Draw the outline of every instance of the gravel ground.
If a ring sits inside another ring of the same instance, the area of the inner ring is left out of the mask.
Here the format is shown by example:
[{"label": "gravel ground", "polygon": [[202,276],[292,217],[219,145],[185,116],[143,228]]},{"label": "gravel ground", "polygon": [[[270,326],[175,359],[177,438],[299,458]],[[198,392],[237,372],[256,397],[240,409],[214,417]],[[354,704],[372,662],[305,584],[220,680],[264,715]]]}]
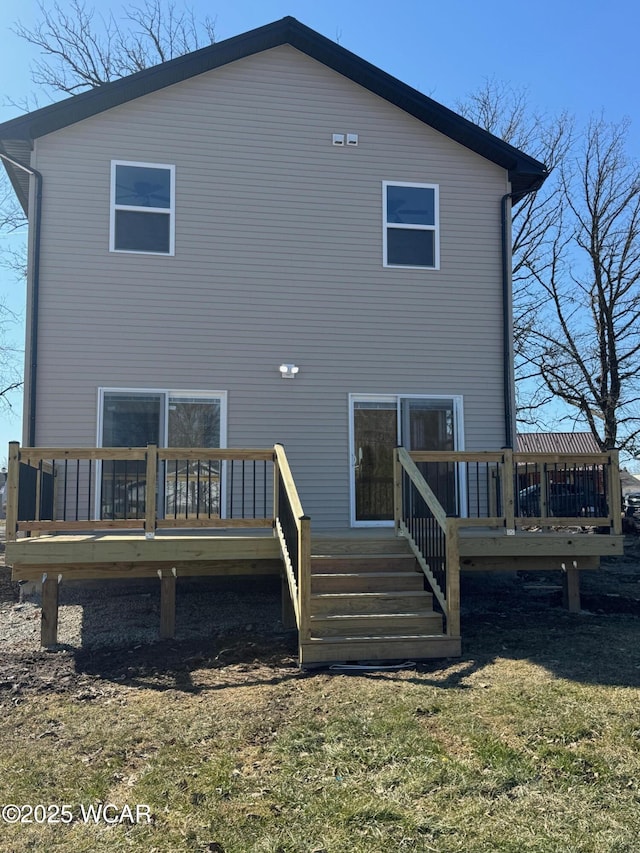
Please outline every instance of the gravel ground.
[{"label": "gravel ground", "polygon": [[[115,582],[89,586],[71,582],[61,585],[58,630],[58,645],[70,647],[95,647],[153,643],[159,639],[160,603],[159,584],[153,582]],[[242,629],[249,633],[278,633],[283,631],[280,615],[280,581],[269,583],[262,579],[251,585],[244,581],[221,583],[215,580],[178,580],[176,603],[176,641],[209,636]],[[40,597],[36,592],[8,605],[4,602],[0,610],[0,642],[35,649],[40,647]]]},{"label": "gravel ground", "polygon": [[[65,582],[60,585],[58,636],[59,646],[69,648],[91,648],[155,643],[158,639],[160,619],[160,593],[158,580],[99,582]],[[284,634],[281,618],[280,580],[276,578],[198,578],[178,580],[176,600],[176,642],[242,632],[251,635]],[[4,566],[4,543],[0,542],[0,643],[3,649],[34,651],[40,648],[40,596],[32,584],[18,584],[10,581],[10,570]]]}]

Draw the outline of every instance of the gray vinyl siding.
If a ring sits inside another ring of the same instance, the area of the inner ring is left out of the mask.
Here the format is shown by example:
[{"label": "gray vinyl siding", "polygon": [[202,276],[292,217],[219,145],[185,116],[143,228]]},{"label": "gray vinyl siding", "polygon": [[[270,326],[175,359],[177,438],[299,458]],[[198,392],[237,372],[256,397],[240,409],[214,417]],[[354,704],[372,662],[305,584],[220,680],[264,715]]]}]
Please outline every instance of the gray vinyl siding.
[{"label": "gray vinyl siding", "polygon": [[[36,443],[42,445],[92,445],[96,440],[98,387],[228,391],[228,446],[285,445],[308,513],[317,527],[349,524],[348,393],[463,394],[467,449],[496,449],[504,443],[500,261],[500,198],[508,189],[506,172],[291,47],[278,47],[131,102],[37,140],[32,162],[44,175]],[[110,164],[112,159],[176,164],[176,249],[174,257],[109,253]],[[440,184],[440,271],[383,268],[382,262],[382,180]],[[333,147],[333,132],[358,132],[358,147]],[[300,366],[297,379],[283,382],[277,369],[284,360]]]}]

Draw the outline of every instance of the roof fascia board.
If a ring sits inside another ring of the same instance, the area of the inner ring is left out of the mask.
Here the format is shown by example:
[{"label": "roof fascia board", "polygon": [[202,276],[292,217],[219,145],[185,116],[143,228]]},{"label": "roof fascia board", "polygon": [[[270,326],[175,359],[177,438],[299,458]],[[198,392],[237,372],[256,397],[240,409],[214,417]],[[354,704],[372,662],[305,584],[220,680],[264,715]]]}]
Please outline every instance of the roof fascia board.
[{"label": "roof fascia board", "polygon": [[279,21],[143,70],[47,106],[4,123],[0,125],[0,138],[35,139],[132,100],[237,60],[285,43],[281,35],[282,27]]}]

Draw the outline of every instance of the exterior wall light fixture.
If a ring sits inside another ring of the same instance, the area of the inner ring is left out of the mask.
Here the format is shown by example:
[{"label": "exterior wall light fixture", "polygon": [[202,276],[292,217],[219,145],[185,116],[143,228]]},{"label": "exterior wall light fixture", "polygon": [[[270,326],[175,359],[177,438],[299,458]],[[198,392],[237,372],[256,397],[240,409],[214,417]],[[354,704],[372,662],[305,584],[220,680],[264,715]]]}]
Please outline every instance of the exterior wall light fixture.
[{"label": "exterior wall light fixture", "polygon": [[293,364],[282,364],[279,366],[279,370],[283,379],[293,379],[299,371],[299,367]]}]

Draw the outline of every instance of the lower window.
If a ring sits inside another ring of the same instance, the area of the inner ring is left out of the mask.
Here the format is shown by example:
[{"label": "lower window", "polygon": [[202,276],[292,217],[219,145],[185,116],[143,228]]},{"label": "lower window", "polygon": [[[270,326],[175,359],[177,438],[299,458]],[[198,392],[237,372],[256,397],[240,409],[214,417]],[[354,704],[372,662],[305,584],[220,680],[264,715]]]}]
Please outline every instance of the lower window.
[{"label": "lower window", "polygon": [[[100,415],[99,442],[102,447],[144,447],[148,444],[171,448],[221,448],[226,438],[224,433],[226,394],[200,392],[157,390],[102,389],[100,396]],[[182,461],[167,459],[160,466],[156,499],[159,514],[176,518],[200,512],[219,517],[223,514],[221,480],[222,474],[220,461]],[[145,462],[113,459],[102,463],[97,518],[141,518],[145,515],[147,498]]]}]

